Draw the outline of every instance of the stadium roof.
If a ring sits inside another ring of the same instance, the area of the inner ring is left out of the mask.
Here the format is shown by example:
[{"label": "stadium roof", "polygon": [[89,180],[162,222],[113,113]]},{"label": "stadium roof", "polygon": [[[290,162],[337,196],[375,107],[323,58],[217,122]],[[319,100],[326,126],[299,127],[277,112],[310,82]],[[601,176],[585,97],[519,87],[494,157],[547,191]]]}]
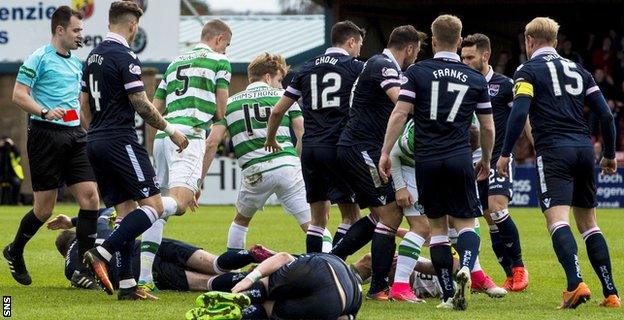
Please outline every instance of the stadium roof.
[{"label": "stadium roof", "polygon": [[[325,39],[326,35],[324,15],[269,15],[247,16],[236,15],[238,16],[201,16],[201,20],[205,22],[218,17],[229,25],[233,33],[232,41],[226,53],[235,70],[237,65],[244,68],[257,55],[262,52],[278,53],[284,56],[290,64],[296,64],[306,60],[312,56],[321,53],[325,45]],[[179,48],[181,53],[192,49],[200,38],[201,31],[203,26],[196,16],[181,16],[179,30]]]}]

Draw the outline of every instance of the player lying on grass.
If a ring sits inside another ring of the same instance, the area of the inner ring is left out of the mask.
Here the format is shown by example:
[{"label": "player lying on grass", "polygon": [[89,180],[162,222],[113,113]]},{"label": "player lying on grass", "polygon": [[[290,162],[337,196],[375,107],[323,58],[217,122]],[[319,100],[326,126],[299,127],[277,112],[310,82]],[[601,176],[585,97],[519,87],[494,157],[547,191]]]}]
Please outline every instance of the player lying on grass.
[{"label": "player lying on grass", "polygon": [[[233,270],[238,269],[253,263],[258,263],[269,257],[273,253],[259,246],[252,247],[249,251],[227,252],[218,256],[187,243],[172,239],[164,238],[156,254],[153,265],[154,280],[160,289],[186,291],[230,290],[234,284],[244,277],[246,273],[223,273]],[[64,215],[59,215],[48,223],[48,228],[53,230],[66,229],[58,235],[55,243],[59,252],[65,259],[65,275],[69,281],[74,271],[80,264],[77,252],[75,231],[67,230],[73,228],[77,218],[71,219]],[[97,243],[101,243],[112,231],[109,221],[111,209],[102,209],[98,220]],[[135,266],[134,279],[139,279],[140,250],[141,242],[137,240],[134,244],[132,258],[132,262]],[[83,281],[78,283],[71,282],[74,287],[93,289],[100,289],[95,283],[90,281]],[[108,268],[110,280],[119,279],[118,269],[115,262],[110,262]],[[112,284],[118,284],[116,280]]]},{"label": "player lying on grass", "polygon": [[[343,260],[332,254],[320,253],[310,253],[297,257],[281,252],[266,260],[233,287],[232,293],[220,292],[208,292],[199,296],[196,301],[197,307],[187,312],[187,319],[242,319],[286,319],[354,319],[360,308],[362,300],[362,290],[359,277],[347,266]],[[216,311],[221,313],[219,317],[208,316]]]}]

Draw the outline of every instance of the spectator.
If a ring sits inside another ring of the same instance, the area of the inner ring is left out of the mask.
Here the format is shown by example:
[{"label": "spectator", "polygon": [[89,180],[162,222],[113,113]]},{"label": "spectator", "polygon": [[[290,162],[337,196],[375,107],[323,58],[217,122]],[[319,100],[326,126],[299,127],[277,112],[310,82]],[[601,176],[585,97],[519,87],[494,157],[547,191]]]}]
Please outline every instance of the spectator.
[{"label": "spectator", "polygon": [[595,69],[602,69],[606,74],[611,76],[614,74],[615,58],[616,55],[614,50],[612,48],[612,41],[610,37],[605,37],[602,42],[602,47],[594,49],[592,53],[592,64]]},{"label": "spectator", "polygon": [[0,139],[0,181],[1,191],[0,204],[10,204],[14,205],[19,202],[19,198],[21,183],[24,178],[23,170],[20,164],[20,154],[13,141],[13,140],[6,136],[2,136]]},{"label": "spectator", "polygon": [[510,62],[511,60],[511,55],[509,51],[501,51],[498,57],[498,59],[496,63],[494,68],[495,72],[501,73],[506,75],[509,77],[513,77],[514,69]]},{"label": "spectator", "polygon": [[565,40],[562,45],[562,50],[560,51],[560,55],[565,58],[582,65],[583,64],[583,60],[581,56],[578,52],[572,50],[572,42],[569,40]]},{"label": "spectator", "polygon": [[593,143],[593,146],[595,159],[595,163],[598,164],[599,164],[602,158],[602,152],[603,150],[601,142],[597,141]]},{"label": "spectator", "polygon": [[597,68],[594,72],[594,79],[596,83],[602,92],[608,102],[615,98],[615,91],[613,78],[605,73],[603,69]]}]

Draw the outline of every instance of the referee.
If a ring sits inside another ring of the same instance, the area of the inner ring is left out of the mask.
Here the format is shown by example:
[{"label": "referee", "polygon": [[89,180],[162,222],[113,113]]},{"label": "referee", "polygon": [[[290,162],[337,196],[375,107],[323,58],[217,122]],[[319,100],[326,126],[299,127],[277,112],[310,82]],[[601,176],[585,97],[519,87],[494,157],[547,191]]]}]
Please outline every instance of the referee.
[{"label": "referee", "polygon": [[[26,244],[50,216],[54,208],[57,197],[58,188],[66,184],[80,206],[77,227],[77,242],[80,256],[94,245],[95,238],[89,235],[96,234],[96,228],[99,200],[94,176],[86,154],[86,133],[81,127],[78,98],[80,90],[82,62],[70,52],[81,46],[83,25],[81,15],[67,6],[61,6],[53,14],[51,20],[52,41],[41,47],[31,54],[19,69],[13,93],[13,102],[30,115],[27,146],[34,197],[34,208],[23,217],[14,239],[3,251],[13,278],[22,285],[30,285],[32,281],[24,262],[23,251]],[[86,272],[76,271],[71,281],[79,282],[88,277]]]}]

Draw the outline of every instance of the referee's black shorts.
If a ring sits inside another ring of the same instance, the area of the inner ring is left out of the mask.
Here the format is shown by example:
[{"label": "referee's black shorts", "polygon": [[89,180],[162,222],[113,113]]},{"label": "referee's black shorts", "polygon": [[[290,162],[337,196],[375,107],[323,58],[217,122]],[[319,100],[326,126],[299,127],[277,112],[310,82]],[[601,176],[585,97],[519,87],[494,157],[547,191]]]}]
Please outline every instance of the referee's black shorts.
[{"label": "referee's black shorts", "polygon": [[29,161],[33,191],[43,191],[56,189],[65,184],[69,186],[80,182],[95,181],[95,177],[88,159],[86,151],[86,133],[80,126],[70,127],[36,120],[32,120],[28,129],[27,150]]}]

